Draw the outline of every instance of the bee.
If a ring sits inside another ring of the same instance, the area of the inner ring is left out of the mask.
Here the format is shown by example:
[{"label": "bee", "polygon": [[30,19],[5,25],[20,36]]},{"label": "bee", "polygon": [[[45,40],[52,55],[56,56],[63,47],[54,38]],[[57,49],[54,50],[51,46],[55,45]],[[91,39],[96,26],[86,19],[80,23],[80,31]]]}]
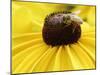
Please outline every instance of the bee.
[{"label": "bee", "polygon": [[63,18],[63,22],[67,25],[64,27],[66,27],[72,24],[73,22],[74,27],[72,32],[74,32],[76,27],[78,26],[76,25],[81,25],[83,22],[83,20],[74,13],[68,13],[70,14],[66,14]]}]

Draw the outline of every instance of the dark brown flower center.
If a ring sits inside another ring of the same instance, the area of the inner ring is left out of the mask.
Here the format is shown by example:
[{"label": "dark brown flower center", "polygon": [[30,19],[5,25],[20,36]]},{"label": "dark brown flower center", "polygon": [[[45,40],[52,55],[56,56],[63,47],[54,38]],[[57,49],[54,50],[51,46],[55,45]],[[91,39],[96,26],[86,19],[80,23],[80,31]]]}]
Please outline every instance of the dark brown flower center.
[{"label": "dark brown flower center", "polygon": [[80,28],[81,21],[78,20],[81,20],[75,17],[77,15],[74,15],[69,12],[56,12],[58,13],[53,13],[51,14],[47,17],[46,17],[43,28],[42,33],[43,38],[44,42],[48,45],[56,46],[61,45],[66,45],[76,43],[79,39],[81,35],[81,26]]}]

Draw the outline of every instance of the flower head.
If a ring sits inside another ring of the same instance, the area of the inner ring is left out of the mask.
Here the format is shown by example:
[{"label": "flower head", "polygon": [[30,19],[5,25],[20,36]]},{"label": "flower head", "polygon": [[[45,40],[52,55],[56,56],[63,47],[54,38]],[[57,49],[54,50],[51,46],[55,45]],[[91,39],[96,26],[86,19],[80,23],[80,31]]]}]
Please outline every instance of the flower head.
[{"label": "flower head", "polygon": [[[63,12],[61,11],[66,11],[66,7],[69,5],[63,4],[53,4],[43,3],[23,2],[18,2],[14,1],[13,3],[12,1],[12,73],[14,74],[19,73],[23,73],[42,72],[57,71],[74,70],[93,69],[95,69],[95,25],[93,26],[90,25],[86,22],[82,21],[82,19],[78,16],[72,13],[67,12]],[[46,16],[49,15],[48,17]]]},{"label": "flower head", "polygon": [[44,24],[44,26],[42,32],[44,42],[48,44],[49,45],[55,46],[60,45],[65,45],[75,43],[77,42],[81,35],[81,29],[80,24],[82,24],[82,20],[77,16],[71,13],[67,12],[56,12],[58,13],[53,13],[46,17]]}]

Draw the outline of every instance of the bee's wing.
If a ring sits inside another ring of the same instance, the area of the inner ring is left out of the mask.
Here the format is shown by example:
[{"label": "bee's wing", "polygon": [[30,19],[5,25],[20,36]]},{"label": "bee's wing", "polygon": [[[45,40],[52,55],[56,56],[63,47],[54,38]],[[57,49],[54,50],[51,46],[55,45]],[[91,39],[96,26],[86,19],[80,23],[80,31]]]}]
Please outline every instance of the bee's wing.
[{"label": "bee's wing", "polygon": [[82,24],[83,22],[83,20],[79,17],[76,15],[71,15],[71,17],[72,21],[76,22],[78,24]]}]

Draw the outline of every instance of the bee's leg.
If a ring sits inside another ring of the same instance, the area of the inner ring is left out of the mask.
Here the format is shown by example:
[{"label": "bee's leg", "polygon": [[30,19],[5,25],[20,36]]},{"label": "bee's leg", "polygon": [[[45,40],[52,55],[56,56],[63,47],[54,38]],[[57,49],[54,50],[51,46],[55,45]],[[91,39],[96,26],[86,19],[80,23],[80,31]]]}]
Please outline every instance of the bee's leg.
[{"label": "bee's leg", "polygon": [[74,32],[76,28],[76,24],[73,29],[72,33],[74,33]]},{"label": "bee's leg", "polygon": [[71,25],[69,24],[68,24],[63,27],[67,27]]},{"label": "bee's leg", "polygon": [[67,27],[70,25],[71,25],[71,21],[69,20],[63,23],[67,24],[64,26]]}]

